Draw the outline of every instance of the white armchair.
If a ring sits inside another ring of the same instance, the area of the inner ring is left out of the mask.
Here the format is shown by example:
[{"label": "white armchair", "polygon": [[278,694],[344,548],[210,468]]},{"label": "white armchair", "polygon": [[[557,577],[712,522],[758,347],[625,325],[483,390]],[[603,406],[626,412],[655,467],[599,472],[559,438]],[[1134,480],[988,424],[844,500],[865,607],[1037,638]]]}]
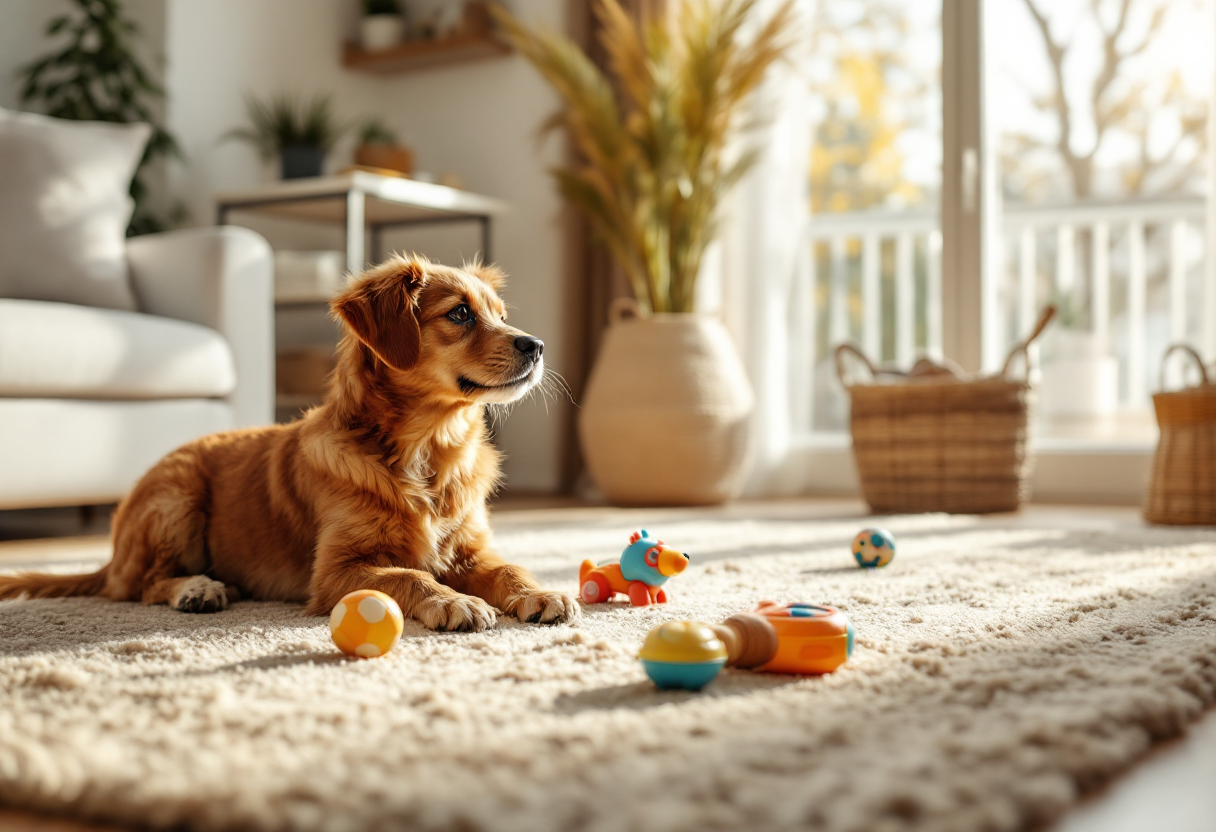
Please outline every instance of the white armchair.
[{"label": "white armchair", "polygon": [[231,225],[137,237],[127,243],[127,256],[136,295],[141,309],[146,313],[195,323],[218,331],[230,345],[235,365],[236,383],[226,399],[231,407],[235,427],[270,424],[274,416],[273,254],[266,240],[254,232]]},{"label": "white armchair", "polygon": [[122,497],[150,465],[173,448],[206,433],[273,422],[273,260],[269,245],[256,233],[233,226],[187,230],[136,238],[127,242],[127,259],[139,313],[50,301],[0,298],[0,509],[113,502]]}]

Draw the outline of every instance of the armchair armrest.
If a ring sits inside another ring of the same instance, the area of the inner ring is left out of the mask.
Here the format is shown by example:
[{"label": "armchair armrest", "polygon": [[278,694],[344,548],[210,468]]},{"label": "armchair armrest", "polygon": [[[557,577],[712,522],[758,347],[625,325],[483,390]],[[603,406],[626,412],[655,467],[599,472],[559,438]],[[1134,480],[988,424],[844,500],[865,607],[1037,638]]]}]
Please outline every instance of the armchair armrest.
[{"label": "armchair armrest", "polygon": [[237,427],[270,424],[274,417],[274,355],[273,258],[270,246],[261,236],[247,229],[225,226],[200,228],[137,237],[127,241],[127,253],[133,287],[142,312],[197,323],[219,331],[229,342],[235,362],[237,386],[228,399],[232,403]]}]

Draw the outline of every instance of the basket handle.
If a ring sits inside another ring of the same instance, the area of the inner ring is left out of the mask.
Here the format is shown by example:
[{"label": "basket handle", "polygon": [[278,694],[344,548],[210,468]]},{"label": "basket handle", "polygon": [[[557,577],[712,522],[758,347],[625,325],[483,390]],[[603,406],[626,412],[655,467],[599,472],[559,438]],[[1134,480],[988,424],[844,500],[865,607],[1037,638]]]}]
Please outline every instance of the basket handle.
[{"label": "basket handle", "polygon": [[895,370],[877,368],[873,363],[855,343],[847,342],[837,346],[834,353],[837,372],[842,385],[847,389],[855,385],[857,381],[849,370],[844,359],[845,354],[851,354],[861,361],[869,372],[871,379],[881,375],[906,376],[906,373]]},{"label": "basket handle", "polygon": [[1048,305],[1042,312],[1035,326],[1029,336],[1013,347],[1007,357],[1000,374],[1002,378],[1008,378],[1011,366],[1018,355],[1023,355],[1027,378],[1029,378],[1030,368],[1030,361],[1028,349],[1041,334],[1056,314],[1056,306]]},{"label": "basket handle", "polygon": [[609,325],[613,326],[630,319],[641,319],[643,315],[640,305],[633,297],[616,297],[609,306],[608,313]]},{"label": "basket handle", "polygon": [[1200,372],[1201,384],[1206,385],[1210,382],[1202,358],[1195,349],[1185,343],[1175,343],[1168,348],[1163,357],[1161,367],[1159,381],[1159,389],[1165,391],[1165,373],[1169,359],[1174,352],[1182,352],[1190,356]]}]

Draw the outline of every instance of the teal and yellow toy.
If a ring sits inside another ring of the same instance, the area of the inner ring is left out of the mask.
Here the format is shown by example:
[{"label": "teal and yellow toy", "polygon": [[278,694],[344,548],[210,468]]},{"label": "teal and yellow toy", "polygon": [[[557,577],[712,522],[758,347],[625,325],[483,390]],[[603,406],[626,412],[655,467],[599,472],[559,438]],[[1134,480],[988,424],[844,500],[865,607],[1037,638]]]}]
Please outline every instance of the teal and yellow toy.
[{"label": "teal and yellow toy", "polygon": [[662,541],[651,537],[645,529],[632,533],[629,543],[618,560],[597,565],[591,560],[584,560],[579,571],[580,599],[587,604],[596,604],[610,600],[616,593],[626,595],[634,606],[647,606],[653,603],[666,603],[667,597],[663,584],[671,577],[684,571],[689,563],[689,555],[667,547]]},{"label": "teal and yellow toy", "polygon": [[710,626],[699,622],[671,621],[654,628],[647,637],[639,653],[639,657],[647,674],[660,689],[699,690],[715,678],[726,662],[728,655],[726,647]]},{"label": "teal and yellow toy", "polygon": [[895,556],[895,539],[888,530],[875,527],[863,529],[854,539],[852,546],[852,552],[857,562],[860,567],[872,569],[887,566]]},{"label": "teal and yellow toy", "polygon": [[835,607],[798,602],[783,604],[763,600],[754,611],[735,615],[716,625],[685,621],[668,622],[651,630],[639,654],[646,673],[659,689],[699,690],[711,681],[724,666],[774,673],[813,675],[830,673],[846,662],[854,651],[855,631],[845,614]]}]

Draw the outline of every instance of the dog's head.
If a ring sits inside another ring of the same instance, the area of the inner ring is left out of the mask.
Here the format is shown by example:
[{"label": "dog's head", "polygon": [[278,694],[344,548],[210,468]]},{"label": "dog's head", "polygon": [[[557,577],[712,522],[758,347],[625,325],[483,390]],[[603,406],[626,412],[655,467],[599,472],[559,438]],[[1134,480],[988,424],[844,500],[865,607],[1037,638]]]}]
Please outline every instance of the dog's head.
[{"label": "dog's head", "polygon": [[356,278],[330,304],[335,315],[382,366],[388,381],[402,391],[450,402],[505,403],[515,401],[531,390],[543,377],[543,342],[507,324],[505,306],[497,293],[505,277],[497,268],[474,264],[458,269],[432,264],[421,258],[396,256]]}]

